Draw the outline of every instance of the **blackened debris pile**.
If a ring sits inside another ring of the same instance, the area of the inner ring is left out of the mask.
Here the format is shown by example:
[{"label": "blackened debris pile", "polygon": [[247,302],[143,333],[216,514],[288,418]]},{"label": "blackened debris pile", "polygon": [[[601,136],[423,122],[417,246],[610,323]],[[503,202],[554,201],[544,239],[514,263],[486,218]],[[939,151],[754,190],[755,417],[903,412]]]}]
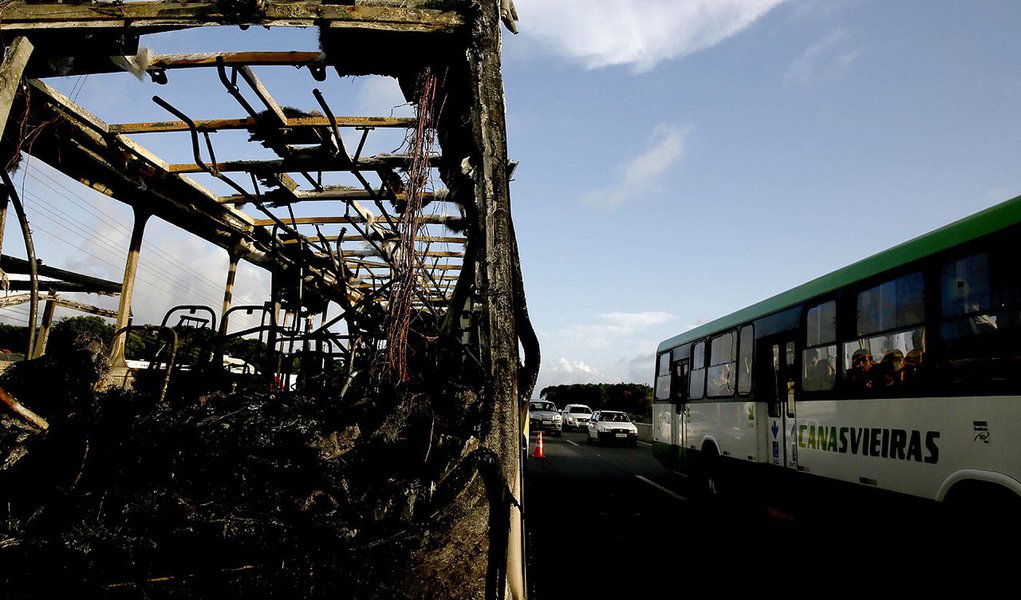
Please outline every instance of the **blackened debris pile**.
[{"label": "blackened debris pile", "polygon": [[[478,439],[479,400],[471,390],[454,388],[428,392],[407,387],[386,390],[337,407],[328,397],[275,392],[214,393],[193,402],[124,390],[92,391],[103,361],[88,346],[78,346],[73,353],[17,364],[0,377],[1,385],[51,422],[45,432],[0,409],[0,587],[12,598],[50,598],[69,593],[103,598],[231,598],[236,597],[337,598],[472,597],[468,583],[485,579],[486,517],[484,490],[476,477],[463,477]],[[460,576],[442,578],[446,587],[466,582],[466,592],[430,588],[428,573],[435,568],[460,571]]]}]

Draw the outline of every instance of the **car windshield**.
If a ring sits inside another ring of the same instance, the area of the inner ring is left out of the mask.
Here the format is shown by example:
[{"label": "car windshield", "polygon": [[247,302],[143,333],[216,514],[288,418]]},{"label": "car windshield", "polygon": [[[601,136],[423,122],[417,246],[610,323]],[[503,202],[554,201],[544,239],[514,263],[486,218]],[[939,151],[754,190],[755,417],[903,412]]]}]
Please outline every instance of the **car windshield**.
[{"label": "car windshield", "polygon": [[568,412],[572,413],[578,413],[591,414],[591,410],[585,407],[571,407]]},{"label": "car windshield", "polygon": [[603,413],[601,420],[605,421],[614,422],[629,422],[627,415],[623,413]]},{"label": "car windshield", "polygon": [[556,411],[555,406],[551,403],[534,403],[531,405],[531,409],[537,411]]}]

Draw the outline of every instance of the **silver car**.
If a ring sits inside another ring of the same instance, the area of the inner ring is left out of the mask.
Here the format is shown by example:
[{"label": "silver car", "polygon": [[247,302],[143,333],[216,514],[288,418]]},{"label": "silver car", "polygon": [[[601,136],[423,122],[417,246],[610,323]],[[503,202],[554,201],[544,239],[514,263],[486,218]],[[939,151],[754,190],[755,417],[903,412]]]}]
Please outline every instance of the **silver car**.
[{"label": "silver car", "polygon": [[582,430],[586,429],[593,412],[589,406],[582,404],[567,404],[561,412],[563,419],[563,428],[569,430],[573,429]]},{"label": "silver car", "polygon": [[529,403],[529,427],[530,431],[550,431],[556,436],[562,435],[562,416],[554,403],[549,401],[539,400],[534,400]]}]

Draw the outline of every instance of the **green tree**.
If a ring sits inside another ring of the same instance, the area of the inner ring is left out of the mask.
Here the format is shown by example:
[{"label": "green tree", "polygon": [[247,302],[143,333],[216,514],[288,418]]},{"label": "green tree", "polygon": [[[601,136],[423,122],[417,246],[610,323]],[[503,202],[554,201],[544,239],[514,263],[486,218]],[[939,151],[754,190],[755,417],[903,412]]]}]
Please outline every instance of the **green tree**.
[{"label": "green tree", "polygon": [[115,330],[113,326],[101,317],[91,315],[87,316],[65,317],[60,319],[52,326],[49,336],[48,346],[65,344],[80,336],[87,336],[108,345],[112,338]]},{"label": "green tree", "polygon": [[600,409],[617,410],[627,412],[637,419],[646,420],[651,418],[653,393],[653,388],[647,385],[634,383],[619,383],[609,384],[602,383],[598,384],[571,384],[546,387],[540,391],[540,397],[553,402],[560,408],[568,404],[584,404],[596,410]]}]

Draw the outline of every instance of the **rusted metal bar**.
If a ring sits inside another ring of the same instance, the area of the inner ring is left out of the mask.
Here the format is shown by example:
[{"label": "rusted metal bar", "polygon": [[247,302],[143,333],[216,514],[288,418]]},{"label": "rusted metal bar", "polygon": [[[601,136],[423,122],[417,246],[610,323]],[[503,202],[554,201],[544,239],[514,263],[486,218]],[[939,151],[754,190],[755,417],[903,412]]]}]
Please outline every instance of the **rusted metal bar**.
[{"label": "rusted metal bar", "polygon": [[[224,61],[218,58],[216,62],[218,76],[221,82],[230,95],[237,101],[252,118],[266,125],[265,118],[260,115],[241,93],[236,81],[237,75],[239,71],[239,67],[232,67],[232,72],[230,77],[228,77]],[[282,111],[278,118],[282,118],[283,122],[286,122],[286,117],[282,117]],[[188,119],[183,120],[188,121]]]},{"label": "rusted metal bar", "polygon": [[[199,132],[193,121],[186,115],[158,96],[153,96],[153,101],[185,122],[189,124],[189,131],[191,135],[193,153],[197,164],[201,170],[226,183],[240,194],[248,197],[250,202],[254,204],[276,224],[286,231],[297,236],[298,232],[285,224],[269,211],[250,193],[230,178],[222,174],[216,167],[208,165],[202,160],[198,137]],[[207,148],[215,165],[215,159],[212,146],[207,137]],[[252,112],[251,108],[241,97],[240,101]],[[224,78],[224,83],[229,89],[232,84]],[[225,77],[225,73],[221,69],[221,78]]]},{"label": "rusted metal bar", "polygon": [[[249,192],[228,177],[224,176],[213,166],[208,165],[202,160],[198,134],[200,133],[192,120],[186,115],[158,96],[153,96],[152,99],[155,103],[184,121],[188,123],[191,136],[193,155],[197,165],[200,170],[210,174],[224,182],[244,196]],[[207,148],[212,154],[212,148],[207,139]],[[214,165],[215,165],[215,157],[210,156]]]},{"label": "rusted metal bar", "polygon": [[[39,299],[48,303],[52,302],[56,305],[109,318],[115,318],[117,314],[116,311],[101,308],[66,299],[56,295],[52,294]],[[0,299],[0,307],[15,306],[30,301],[30,294],[21,294],[14,296],[6,296]]]},{"label": "rusted metal bar", "polygon": [[[331,171],[337,167],[332,159],[320,156],[310,156],[269,160],[242,160],[221,162],[208,166],[220,172],[270,172]],[[401,169],[406,165],[407,157],[399,155],[377,155],[377,156],[361,159],[354,163],[353,168],[359,170],[373,171],[383,168],[392,168]],[[168,165],[168,172],[173,173],[196,173],[207,171],[204,167],[194,164],[183,163]],[[431,166],[437,166],[439,159],[438,154],[430,157]]]},{"label": "rusted metal bar", "polygon": [[[373,128],[366,126],[360,126],[356,128],[363,130],[358,146],[352,159],[355,162],[359,162],[361,154],[369,132]],[[409,127],[413,127],[417,125],[417,121],[408,125]]]},{"label": "rusted metal bar", "polygon": [[27,348],[25,356],[30,357],[34,354],[38,307],[39,281],[38,267],[32,235],[28,220],[23,205],[6,168],[0,167],[0,176],[11,202],[14,206],[21,228],[25,245],[31,285],[31,293],[28,330]]},{"label": "rusted metal bar", "polygon": [[[119,134],[134,134],[184,132],[189,130],[188,124],[183,121],[155,121],[133,123],[109,124],[109,131]],[[357,128],[365,127],[394,128],[408,128],[414,126],[414,120],[409,118],[395,117],[364,117],[342,116],[334,118],[338,127]],[[260,125],[257,119],[250,117],[238,119],[219,119],[193,120],[198,129],[207,131],[250,130]],[[291,129],[314,129],[331,126],[330,120],[324,117],[311,117],[287,117],[284,127]]]},{"label": "rusted metal bar", "polygon": [[[82,284],[48,280],[40,280],[39,283],[40,292],[57,293],[94,293],[102,295],[114,296],[118,293],[99,291]],[[10,290],[17,291],[31,291],[33,283],[29,280],[11,279],[8,283]]]},{"label": "rusted metal bar", "polygon": [[[121,284],[116,282],[89,276],[65,270],[42,264],[37,261],[37,271],[40,276],[58,279],[68,282],[82,285],[99,293],[115,294],[120,292]],[[7,255],[0,255],[0,266],[5,272],[19,274],[29,274],[31,267],[30,263],[24,259]]]},{"label": "rusted metal bar", "polygon": [[8,392],[0,386],[0,400],[17,414],[39,428],[45,430],[49,428],[48,422],[43,418],[26,407],[22,404]]},{"label": "rusted metal bar", "polygon": [[[366,223],[371,224],[378,223],[378,218],[368,219],[364,217],[332,216],[322,216],[320,217],[300,217],[295,219],[295,225],[316,225],[348,223]],[[447,224],[451,223],[453,218],[445,215],[438,215],[431,218],[425,217],[427,223],[440,224]],[[258,227],[262,227],[271,226],[277,223],[277,219],[256,219],[253,224]]]},{"label": "rusted metal bar", "polygon": [[[373,200],[385,192],[381,188],[369,190],[345,186],[323,186],[322,191],[293,190],[289,193],[282,193],[277,190],[272,190],[263,194],[265,201],[272,206],[280,206],[288,203],[314,201],[356,201]],[[447,200],[447,196],[442,190],[438,192],[427,192],[422,195],[424,203]],[[236,195],[220,197],[219,201],[223,203],[236,204],[242,204],[247,201],[247,197]],[[406,199],[405,194],[400,193],[396,195],[396,201],[402,201]]]},{"label": "rusted metal bar", "polygon": [[153,56],[149,63],[151,68],[174,69],[205,67],[215,67],[219,58],[228,66],[243,65],[258,65],[262,66],[279,65],[289,65],[298,66],[325,62],[327,56],[322,52],[276,51],[250,51],[242,52],[172,54]]},{"label": "rusted metal bar", "polygon": [[343,159],[343,164],[347,165],[352,163],[351,157],[346,151],[336,118],[320,90],[317,88],[313,90],[313,94],[328,118],[337,147],[339,156]]},{"label": "rusted metal bar", "polygon": [[[464,252],[448,251],[422,251],[417,251],[415,254],[421,258],[464,258]],[[359,257],[369,257],[377,255],[376,250],[366,249],[354,250],[346,252],[350,256]],[[428,268],[424,264],[418,265],[422,268]]]},{"label": "rusted metal bar", "polygon": [[21,31],[102,28],[129,30],[136,34],[177,28],[234,25],[312,27],[324,22],[335,28],[361,28],[385,31],[436,33],[454,33],[465,24],[461,13],[431,8],[445,3],[427,0],[408,0],[405,7],[360,5],[336,5],[302,2],[267,2],[263,11],[228,12],[217,3],[145,2],[70,4],[36,4],[22,0],[12,0],[5,5],[0,31]]},{"label": "rusted metal bar", "polygon": [[[428,236],[424,237],[420,237],[418,241],[427,242],[461,244],[465,244],[468,239],[461,237]],[[347,235],[336,238],[341,242],[364,242],[365,240],[361,236]],[[287,238],[283,238],[281,243],[285,245],[303,243],[300,239]]]}]

